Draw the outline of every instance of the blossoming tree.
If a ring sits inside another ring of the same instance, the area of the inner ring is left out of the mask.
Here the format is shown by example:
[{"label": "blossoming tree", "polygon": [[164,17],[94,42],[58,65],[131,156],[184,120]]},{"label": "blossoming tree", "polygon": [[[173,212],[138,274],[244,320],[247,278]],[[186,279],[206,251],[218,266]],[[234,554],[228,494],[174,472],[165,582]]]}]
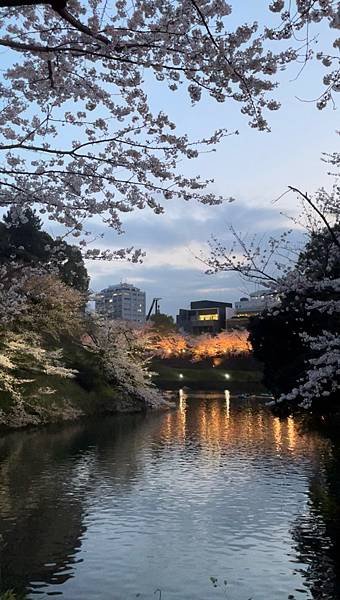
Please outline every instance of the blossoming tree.
[{"label": "blossoming tree", "polygon": [[[279,239],[270,239],[263,248],[255,237],[249,244],[235,232],[235,242],[230,249],[217,240],[213,241],[211,255],[208,260],[210,271],[236,271],[246,280],[258,283],[271,289],[276,293],[280,302],[250,324],[251,340],[255,356],[264,362],[265,382],[275,395],[278,401],[286,405],[318,410],[338,410],[337,400],[339,396],[340,382],[340,218],[339,186],[337,178],[331,191],[320,189],[314,198],[292,187],[304,204],[303,219],[307,235],[307,243],[301,251],[294,250],[294,245],[288,241],[287,233]],[[340,164],[339,155],[335,154],[328,158],[335,167]]]},{"label": "blossoming tree", "polygon": [[162,398],[161,394],[152,383],[151,374],[147,367],[149,361],[146,356],[147,340],[147,333],[140,328],[136,330],[132,323],[115,320],[106,320],[102,318],[97,318],[87,336],[87,346],[101,362],[103,370],[103,375],[108,382],[122,393],[122,398],[120,407],[123,411],[129,408],[129,402],[139,402],[144,410],[163,407],[167,408],[171,405]]},{"label": "blossoming tree", "polygon": [[[336,2],[329,0],[297,0],[293,2],[273,0],[269,6],[267,26],[260,27],[258,23],[230,25],[232,6],[224,0],[138,0],[131,5],[124,0],[108,4],[106,0],[0,0],[0,45],[4,52],[3,73],[0,82],[0,206],[16,205],[19,210],[28,205],[38,204],[41,213],[69,228],[84,246],[89,233],[84,225],[91,216],[100,215],[106,225],[120,231],[120,214],[136,209],[150,208],[160,214],[163,210],[163,202],[173,198],[194,199],[213,205],[223,200],[206,191],[207,182],[197,177],[187,177],[177,168],[183,159],[194,159],[201,150],[218,142],[228,131],[221,129],[200,140],[190,140],[185,133],[176,133],[176,126],[164,111],[152,112],[149,100],[152,77],[159,84],[174,92],[185,86],[193,104],[199,102],[203,94],[208,94],[219,103],[231,99],[238,104],[252,126],[261,130],[268,129],[266,111],[279,109],[279,104],[273,96],[276,72],[295,60],[313,58],[309,27],[326,21],[334,31],[340,25]],[[339,87],[336,59],[330,54],[320,52],[318,56],[328,71],[324,80],[325,88],[318,101],[319,109],[329,102]],[[131,248],[110,252],[88,251],[92,257],[112,258],[126,256],[137,262],[141,252]],[[303,49],[295,47],[296,33],[302,38],[305,31]],[[275,13],[280,13],[279,22],[275,18]]]},{"label": "blossoming tree", "polygon": [[251,351],[251,347],[248,341],[248,332],[244,331],[223,331],[216,335],[204,334],[193,336],[174,331],[174,332],[155,333],[151,330],[146,328],[145,331],[146,340],[145,347],[151,354],[160,357],[164,359],[169,358],[178,357],[195,362],[201,361],[208,358],[227,357],[241,355],[248,355]]}]

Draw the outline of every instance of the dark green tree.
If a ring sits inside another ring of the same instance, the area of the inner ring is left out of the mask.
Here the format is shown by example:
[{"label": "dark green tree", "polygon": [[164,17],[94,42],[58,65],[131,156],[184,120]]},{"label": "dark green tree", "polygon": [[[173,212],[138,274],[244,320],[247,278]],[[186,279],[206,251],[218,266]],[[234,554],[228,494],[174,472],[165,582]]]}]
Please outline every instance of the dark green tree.
[{"label": "dark green tree", "polygon": [[[334,282],[338,280],[340,273],[340,225],[335,225],[331,230],[325,229],[312,235],[309,242],[299,256],[295,269],[304,276],[306,284],[301,290],[288,291],[281,295],[281,303],[276,307],[251,320],[249,325],[250,337],[255,357],[264,364],[264,384],[276,397],[288,393],[305,379],[307,369],[310,365],[309,361],[318,357],[317,352],[311,350],[310,346],[303,341],[304,336],[318,337],[325,331],[340,337],[340,313],[335,309],[329,310],[332,304],[336,305],[340,299],[340,294]],[[334,392],[321,399],[316,397],[313,408],[317,413],[319,409],[323,412],[340,410],[335,397],[338,393]],[[284,410],[296,404],[285,403]],[[326,311],[319,307],[326,306]]]},{"label": "dark green tree", "polygon": [[87,292],[89,280],[87,272],[80,250],[61,239],[54,239],[46,232],[42,230],[42,221],[32,209],[28,208],[19,216],[16,209],[10,209],[0,224],[0,264],[9,264],[13,261],[29,266],[36,267],[40,266],[49,270],[53,268],[57,268],[59,276],[64,283],[82,292]]},{"label": "dark green tree", "polygon": [[167,315],[163,313],[160,313],[151,315],[150,319],[153,329],[163,333],[176,330],[176,325],[172,316],[171,315]]}]

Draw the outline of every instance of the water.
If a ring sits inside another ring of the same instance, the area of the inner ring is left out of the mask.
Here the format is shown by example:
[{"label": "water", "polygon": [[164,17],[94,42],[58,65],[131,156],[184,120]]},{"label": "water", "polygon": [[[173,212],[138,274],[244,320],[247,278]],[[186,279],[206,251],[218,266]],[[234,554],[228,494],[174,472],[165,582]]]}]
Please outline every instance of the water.
[{"label": "water", "polygon": [[[337,600],[340,596],[337,573],[338,491],[337,459],[329,443],[312,434],[300,435],[297,423],[291,418],[281,421],[269,414],[262,401],[238,399],[225,394],[203,392],[188,397],[182,393],[177,411],[159,414],[111,417],[97,421],[6,435],[0,440],[0,531],[3,537],[1,565],[3,589],[25,590],[29,599],[59,595],[65,600],[153,599],[175,600],[249,600],[318,599]],[[214,586],[211,577],[218,578]]]}]

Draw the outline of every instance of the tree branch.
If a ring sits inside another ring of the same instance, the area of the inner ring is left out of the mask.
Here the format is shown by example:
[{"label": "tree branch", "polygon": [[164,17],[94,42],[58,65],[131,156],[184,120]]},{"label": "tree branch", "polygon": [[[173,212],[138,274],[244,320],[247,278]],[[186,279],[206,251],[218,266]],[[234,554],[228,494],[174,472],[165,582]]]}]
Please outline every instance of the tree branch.
[{"label": "tree branch", "polygon": [[318,215],[325,225],[330,234],[333,241],[338,248],[340,248],[340,243],[328,221],[324,215],[308,196],[309,195],[302,193],[299,189],[292,186],[288,186],[289,189],[299,194],[311,207]]},{"label": "tree branch", "polygon": [[[235,68],[224,52],[223,53],[223,57],[229,67],[237,78],[244,86],[245,90],[254,112],[254,116],[259,123],[258,112],[252,95],[245,77]],[[202,11],[195,0],[191,0],[191,2],[199,16],[202,22],[211,41],[215,47],[218,52],[220,52],[220,49],[211,31],[208,23]]]},{"label": "tree branch", "polygon": [[67,0],[0,0],[0,8],[32,6],[44,5],[49,6],[65,21],[66,21],[79,31],[101,42],[107,46],[112,43],[110,39],[100,33],[97,33],[93,31],[72,15],[67,9]]}]

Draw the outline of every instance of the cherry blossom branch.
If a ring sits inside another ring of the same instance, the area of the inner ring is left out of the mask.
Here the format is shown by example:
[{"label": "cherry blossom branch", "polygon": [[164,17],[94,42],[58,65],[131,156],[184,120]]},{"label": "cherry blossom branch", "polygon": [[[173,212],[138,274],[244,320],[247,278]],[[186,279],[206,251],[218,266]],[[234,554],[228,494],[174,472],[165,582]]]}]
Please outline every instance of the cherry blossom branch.
[{"label": "cherry blossom branch", "polygon": [[[13,171],[2,169],[0,169],[0,173],[13,176],[18,175],[41,177],[48,177],[50,174],[68,176],[72,175],[78,177],[92,179],[92,178],[107,181],[111,183],[119,183],[130,186],[139,186],[144,187],[148,190],[163,192],[169,190],[171,186],[158,186],[149,182],[145,182],[128,179],[119,179],[112,176],[96,173],[77,172],[68,170],[63,171],[59,170],[47,169],[41,172],[27,171]],[[184,195],[183,191],[171,189],[172,194],[180,196]],[[205,184],[203,183],[198,185],[203,188]],[[193,192],[192,196],[197,196]],[[43,202],[40,197],[40,202]]]},{"label": "cherry blossom branch", "polygon": [[[80,149],[98,144],[117,142],[127,145],[147,150],[162,151],[173,151],[173,146],[154,146],[126,140],[120,137],[113,137],[94,140],[77,145],[71,150],[67,150],[55,149],[42,146],[26,145],[24,143],[27,139],[33,135],[35,131],[41,127],[48,119],[48,116],[35,130],[30,132],[24,139],[16,144],[0,144],[0,151],[5,151],[19,149],[50,154],[54,154],[64,156],[77,156],[80,158],[87,158],[96,160],[99,157],[83,154],[76,154]],[[202,140],[195,142],[191,142],[190,146],[203,144],[207,144],[210,140]],[[234,135],[238,132],[229,132],[225,131],[224,136]],[[106,162],[110,162],[110,159],[102,159]]]},{"label": "cherry blossom branch", "polygon": [[[258,112],[251,93],[247,82],[244,76],[236,69],[232,63],[228,58],[224,52],[223,56],[226,62],[240,82],[244,85],[250,102],[253,108],[255,119],[259,122]],[[197,12],[200,17],[203,24],[211,41],[215,47],[218,52],[220,52],[220,49],[212,33],[204,15],[202,11],[198,5],[195,0],[191,0],[191,2],[195,8]]]}]

